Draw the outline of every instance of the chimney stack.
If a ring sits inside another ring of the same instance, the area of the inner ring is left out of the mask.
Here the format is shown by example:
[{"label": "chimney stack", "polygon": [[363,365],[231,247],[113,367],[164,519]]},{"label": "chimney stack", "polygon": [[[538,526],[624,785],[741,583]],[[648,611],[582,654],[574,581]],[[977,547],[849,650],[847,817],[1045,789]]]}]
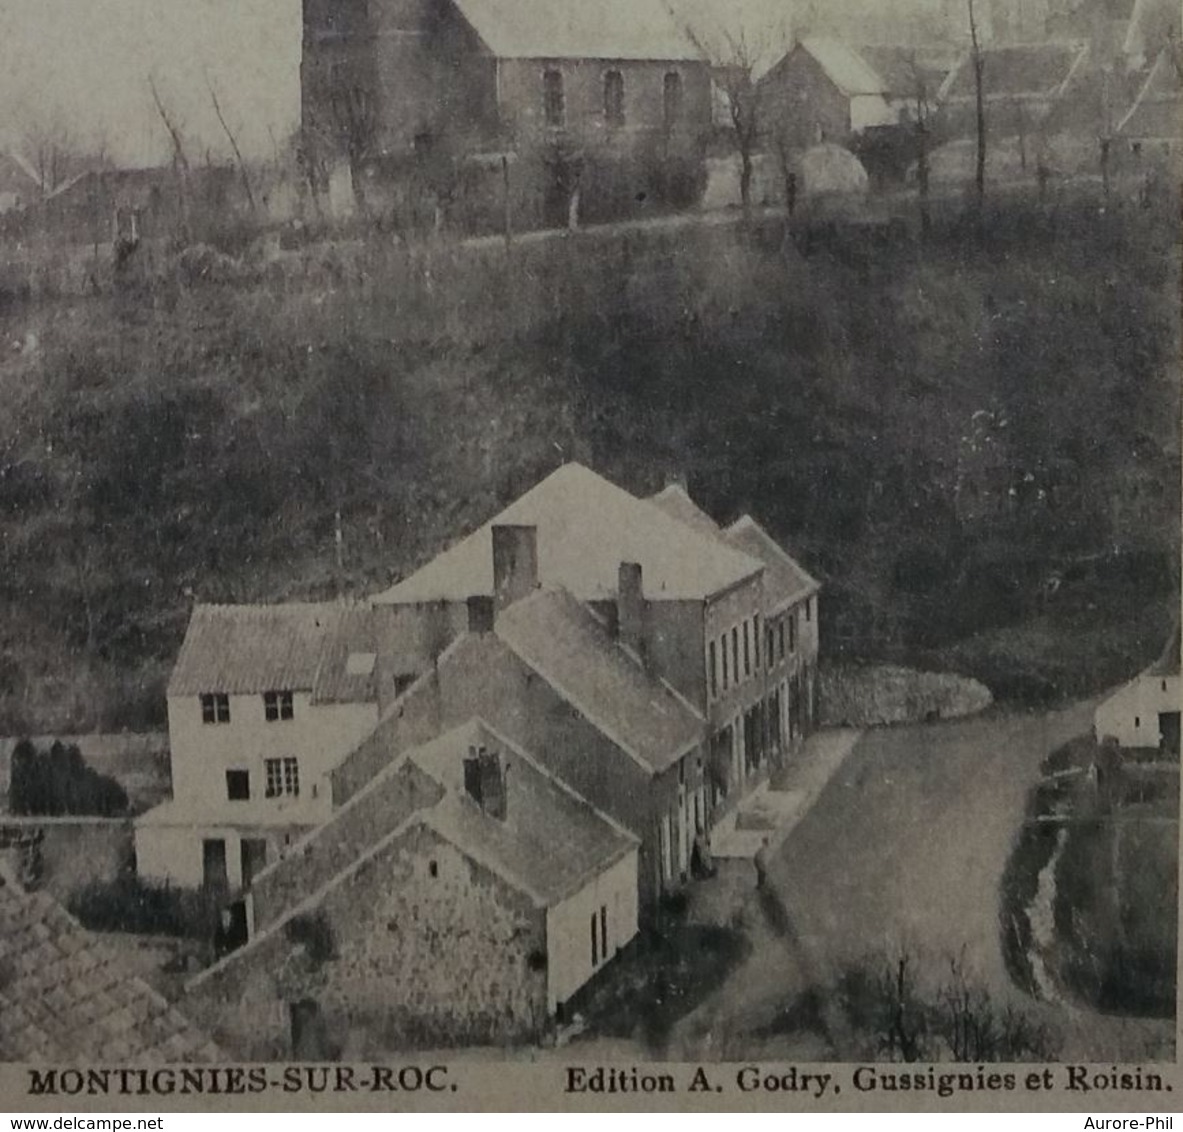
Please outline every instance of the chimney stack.
[{"label": "chimney stack", "polygon": [[493,577],[495,610],[499,611],[528,595],[539,586],[537,527],[530,525],[494,525],[492,531]]},{"label": "chimney stack", "polygon": [[630,648],[641,658],[645,659],[645,601],[643,591],[642,565],[638,563],[623,562],[619,565],[617,610],[618,638],[622,644]]},{"label": "chimney stack", "polygon": [[487,750],[484,746],[476,747],[470,746],[468,755],[464,760],[464,785],[466,793],[476,802],[487,815],[498,820],[505,820],[507,813],[507,798],[506,779],[509,764],[503,766],[498,752]]},{"label": "chimney stack", "polygon": [[485,595],[472,595],[467,599],[468,631],[473,634],[482,634],[494,632],[495,614],[495,606],[493,597]]}]

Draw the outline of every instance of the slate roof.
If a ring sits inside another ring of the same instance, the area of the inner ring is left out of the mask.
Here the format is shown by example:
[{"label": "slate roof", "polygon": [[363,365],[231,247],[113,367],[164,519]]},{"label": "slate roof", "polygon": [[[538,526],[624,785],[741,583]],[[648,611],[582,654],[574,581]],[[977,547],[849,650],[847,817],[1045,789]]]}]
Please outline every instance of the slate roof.
[{"label": "slate roof", "polygon": [[725,531],[723,536],[727,542],[743,552],[759,558],[765,563],[764,590],[766,604],[771,612],[797,602],[820,589],[820,584],[799,565],[751,516],[745,515]]},{"label": "slate roof", "polygon": [[763,585],[766,603],[770,611],[791,604],[820,589],[820,584],[801,567],[750,515],[745,515],[724,531],[697,505],[681,485],[673,484],[652,497],[651,501],[670,516],[720,540],[743,554],[761,561],[765,567]]},{"label": "slate roof", "polygon": [[[550,906],[573,894],[636,847],[638,839],[551,774],[521,748],[478,719],[410,752],[406,757],[446,790],[443,799],[424,813],[428,824],[462,851],[473,854],[543,906]],[[463,759],[474,745],[501,754],[507,803],[505,820],[489,816],[463,789]]]},{"label": "slate roof", "polygon": [[123,966],[121,960],[102,942],[89,933],[53,899],[42,893],[29,893],[0,876],[0,1062],[113,1063],[207,1062],[222,1057],[217,1047],[154,989]]},{"label": "slate roof", "polygon": [[[983,48],[983,89],[987,99],[1023,98],[1055,98],[1088,54],[1087,44],[1067,42],[1044,43]],[[966,53],[944,83],[941,93],[943,99],[970,99],[975,97],[975,80],[971,56]]]},{"label": "slate roof", "polygon": [[681,484],[670,484],[649,500],[670,516],[713,538],[717,538],[720,533],[720,528],[711,517],[696,504]]},{"label": "slate roof", "polygon": [[489,522],[373,601],[398,603],[439,600],[464,601],[470,596],[493,593],[491,528],[495,524],[536,525],[538,532],[539,581],[544,585],[563,586],[585,602],[616,597],[620,563],[628,561],[642,564],[647,597],[651,599],[704,599],[758,572],[760,563],[670,517],[658,507],[637,498],[578,463],[570,463],[558,469]]},{"label": "slate roof", "polygon": [[612,638],[606,626],[582,603],[565,591],[543,591],[513,604],[499,614],[495,630],[498,637],[604,734],[654,773],[663,771],[703,739],[704,720],[697,710],[667,684],[653,676]]},{"label": "slate roof", "polygon": [[890,97],[898,99],[915,99],[917,91],[917,79],[921,81],[928,98],[934,100],[940,88],[958,61],[957,53],[939,47],[877,45],[860,47],[857,53],[879,77],[883,89]]},{"label": "slate roof", "polygon": [[857,49],[839,40],[827,37],[807,37],[800,42],[800,47],[815,59],[830,80],[847,96],[888,94],[888,88],[884,80],[860,53]]},{"label": "slate roof", "polygon": [[1166,676],[1179,676],[1181,668],[1181,633],[1180,626],[1176,624],[1171,637],[1163,652],[1153,665],[1146,671],[1145,675],[1157,677]]},{"label": "slate roof", "polygon": [[661,0],[598,0],[594,3],[564,3],[559,0],[454,0],[458,9],[494,55],[508,59],[571,59],[701,61],[702,55],[685,30],[671,17]]},{"label": "slate roof", "polygon": [[280,690],[310,692],[314,703],[372,703],[377,697],[377,675],[374,669],[351,671],[350,658],[356,654],[376,654],[387,640],[385,611],[362,605],[349,606],[333,603],[288,603],[268,605],[200,605],[195,607],[169,683],[169,696],[190,696],[213,692],[245,695]]}]

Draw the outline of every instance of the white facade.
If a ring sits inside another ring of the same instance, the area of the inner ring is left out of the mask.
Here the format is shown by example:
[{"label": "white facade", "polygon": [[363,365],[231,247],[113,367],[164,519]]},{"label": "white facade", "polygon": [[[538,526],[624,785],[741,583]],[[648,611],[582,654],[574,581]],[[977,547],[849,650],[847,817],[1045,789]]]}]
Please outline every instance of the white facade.
[{"label": "white facade", "polygon": [[1148,673],[1140,676],[1099,705],[1095,712],[1094,727],[1098,742],[1108,738],[1115,739],[1121,747],[1158,748],[1164,739],[1161,715],[1177,715],[1180,711],[1181,691],[1180,676],[1176,674],[1153,675]]},{"label": "white facade", "polygon": [[894,109],[887,99],[882,94],[870,94],[866,95],[853,95],[850,99],[850,121],[851,131],[856,133],[871,127],[890,126],[899,124],[900,116],[898,110]]},{"label": "white facade", "polygon": [[223,840],[226,881],[232,889],[242,885],[242,839],[267,840],[267,861],[282,853],[291,830],[319,825],[331,815],[330,771],[378,724],[377,703],[314,705],[310,692],[291,693],[291,718],[268,719],[263,694],[224,696],[229,721],[217,721],[226,714],[215,710],[212,723],[199,695],[168,697],[172,800],[142,816],[136,823],[136,868],[142,878],[189,887],[203,884],[205,842]]},{"label": "white facade", "polygon": [[636,936],[638,929],[638,853],[634,848],[575,894],[547,909],[546,929],[547,937],[548,1010],[552,1015],[559,1004],[566,1002]]}]

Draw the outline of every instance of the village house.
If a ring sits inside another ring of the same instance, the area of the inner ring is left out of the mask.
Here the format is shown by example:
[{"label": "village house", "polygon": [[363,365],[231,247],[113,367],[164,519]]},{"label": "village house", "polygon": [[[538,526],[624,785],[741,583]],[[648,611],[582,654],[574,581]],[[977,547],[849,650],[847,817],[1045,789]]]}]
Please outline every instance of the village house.
[{"label": "village house", "polygon": [[207,1035],[138,976],[108,946],[86,930],[49,895],[24,890],[6,868],[0,867],[0,1050],[0,1060],[10,1063],[51,1063],[63,1067],[220,1061],[223,1055]]},{"label": "village house", "polygon": [[893,104],[887,82],[853,46],[829,37],[808,37],[800,41],[762,79],[762,112],[772,131],[783,137],[790,148],[803,149],[826,141],[846,145],[854,135],[871,128],[898,125],[900,112]]},{"label": "village house", "polygon": [[[489,522],[373,601],[403,607],[442,603],[455,610],[478,607],[482,598],[504,606],[504,589],[560,588],[575,600],[553,633],[561,642],[574,623],[594,624],[570,613],[582,603],[603,628],[587,636],[588,647],[621,644],[637,674],[619,684],[637,683],[643,674],[662,682],[704,721],[708,755],[702,769],[682,751],[666,750],[656,757],[655,770],[668,773],[668,759],[680,762],[681,815],[653,825],[637,823],[647,812],[663,813],[671,784],[656,780],[644,813],[618,811],[612,783],[571,777],[571,784],[643,837],[641,864],[658,882],[641,881],[643,904],[684,875],[696,834],[707,830],[797,744],[813,725],[818,639],[818,585],[748,515],[723,530],[676,484],[648,500],[636,498],[578,463],[558,469]],[[515,561],[531,583],[511,585]],[[587,763],[561,772],[587,775]],[[545,759],[545,744],[526,743]],[[620,648],[610,654],[618,667]]]},{"label": "village house", "polygon": [[609,4],[518,3],[510,7],[485,0],[409,0],[309,0],[304,6],[303,59],[301,69],[303,131],[306,136],[330,139],[340,155],[362,147],[370,157],[422,152],[449,142],[468,152],[497,151],[555,143],[628,150],[655,143],[690,145],[710,126],[710,79],[703,55],[658,0],[614,0]]},{"label": "village house", "polygon": [[[1024,153],[1030,150],[1032,167],[1038,163],[1038,148],[1065,124],[1056,120],[1068,114],[1077,91],[1088,86],[1090,49],[1086,41],[989,45],[982,50],[982,84],[988,136],[995,139],[1016,138]],[[976,83],[972,54],[966,53],[943,83],[939,93],[944,127],[949,137],[962,138],[976,135]],[[1092,137],[1100,137],[1102,128],[1098,113],[1090,107],[1089,115],[1093,120]]]},{"label": "village house", "polygon": [[1177,757],[1180,751],[1180,713],[1182,688],[1180,681],[1180,630],[1176,628],[1170,643],[1154,664],[1099,705],[1095,713],[1094,728],[1097,741],[1114,740],[1123,748],[1150,748]]},{"label": "village house", "polygon": [[328,773],[377,725],[383,705],[393,700],[454,634],[430,609],[409,612],[355,605],[294,603],[268,606],[196,606],[167,689],[172,798],[137,818],[135,836],[137,871],[143,879],[230,892],[248,886],[253,875],[303,832],[327,819],[332,809]]},{"label": "village house", "polygon": [[[566,786],[528,752],[477,718],[399,755],[295,849],[290,859],[260,875],[256,906],[263,923],[249,943],[194,979],[187,988],[186,1007],[209,1024],[229,1048],[251,1059],[321,1059],[416,1045],[485,1044],[539,1040],[566,1003],[634,938],[638,928],[637,839]],[[266,886],[267,878],[282,874],[283,885]]]}]

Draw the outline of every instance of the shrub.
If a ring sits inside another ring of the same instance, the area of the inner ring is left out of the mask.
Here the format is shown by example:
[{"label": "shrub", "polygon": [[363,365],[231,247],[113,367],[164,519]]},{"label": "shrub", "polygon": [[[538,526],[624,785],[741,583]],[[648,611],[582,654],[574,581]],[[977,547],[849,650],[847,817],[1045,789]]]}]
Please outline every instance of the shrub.
[{"label": "shrub", "polygon": [[218,908],[216,900],[203,892],[147,883],[129,871],[111,881],[95,882],[80,889],[68,902],[69,909],[87,929],[97,931],[176,936],[205,940],[211,937],[217,920]]},{"label": "shrub", "polygon": [[20,815],[53,816],[71,815],[120,816],[128,811],[128,795],[118,782],[87,765],[76,745],[65,745],[56,740],[47,752],[39,752],[28,739],[20,741],[13,752],[10,773],[9,800],[12,812]]}]

